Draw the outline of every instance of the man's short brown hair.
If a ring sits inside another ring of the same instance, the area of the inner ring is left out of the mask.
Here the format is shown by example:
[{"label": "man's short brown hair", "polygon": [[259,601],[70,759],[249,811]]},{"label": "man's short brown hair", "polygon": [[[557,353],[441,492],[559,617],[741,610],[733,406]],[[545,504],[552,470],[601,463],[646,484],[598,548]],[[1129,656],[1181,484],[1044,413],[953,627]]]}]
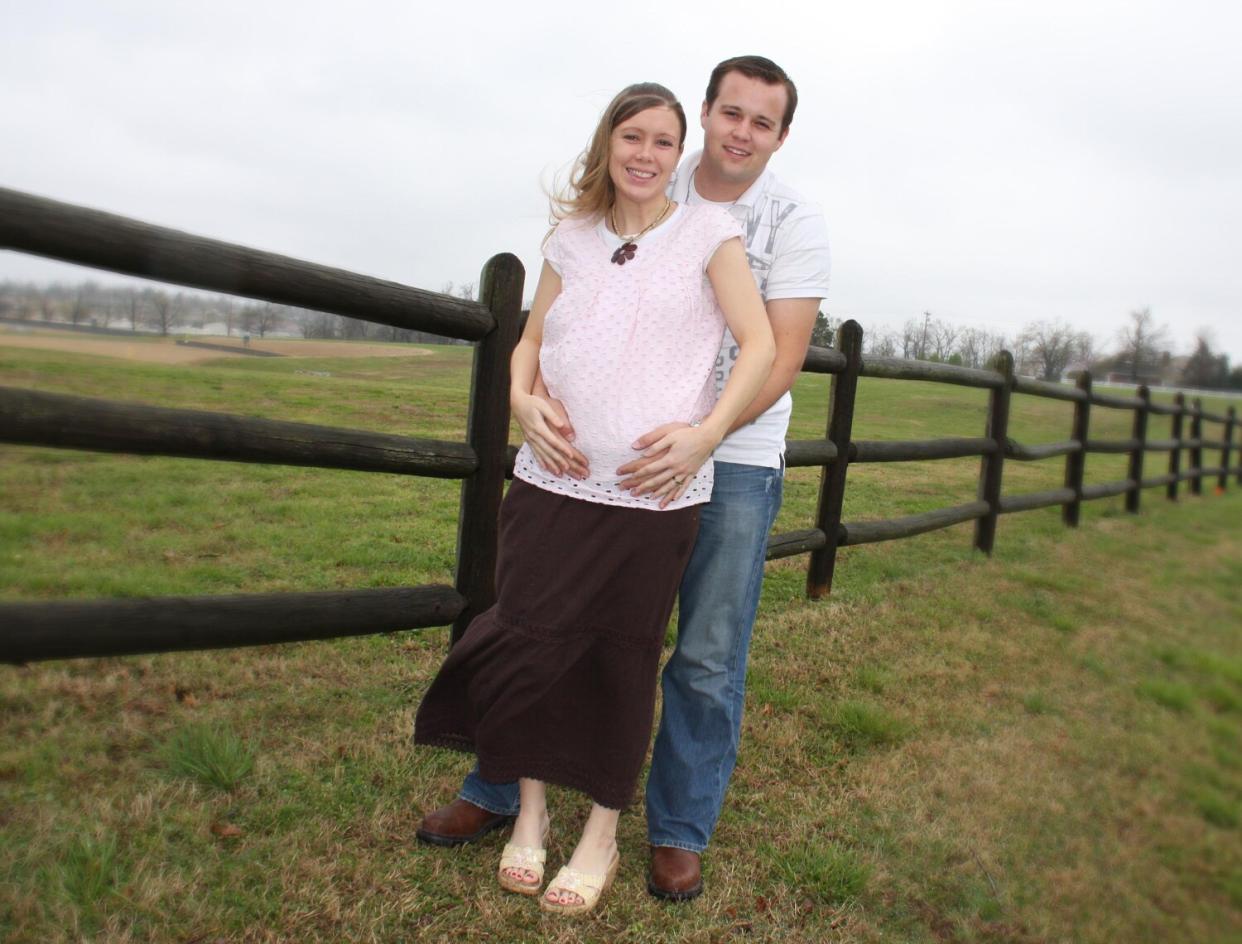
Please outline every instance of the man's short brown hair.
[{"label": "man's short brown hair", "polygon": [[783,84],[787,93],[787,102],[780,129],[782,134],[787,130],[791,123],[797,104],[797,91],[793,82],[781,67],[765,57],[749,55],[723,60],[712,71],[707,88],[705,98],[709,110],[718,96],[720,85],[726,75],[732,72],[738,72],[749,78],[758,79],[770,85]]}]

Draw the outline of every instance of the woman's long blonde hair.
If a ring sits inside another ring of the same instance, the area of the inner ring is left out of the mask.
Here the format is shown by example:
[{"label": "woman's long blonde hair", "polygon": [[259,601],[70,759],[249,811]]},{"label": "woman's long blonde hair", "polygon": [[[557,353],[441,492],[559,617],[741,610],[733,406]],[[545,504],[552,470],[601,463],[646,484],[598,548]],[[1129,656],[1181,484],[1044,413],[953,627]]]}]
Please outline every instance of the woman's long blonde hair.
[{"label": "woman's long blonde hair", "polygon": [[679,149],[683,148],[687,130],[687,122],[683,108],[673,93],[659,83],[636,83],[625,88],[615,96],[603,113],[586,150],[577,158],[567,186],[550,196],[552,224],[571,216],[598,217],[608,212],[615,201],[616,191],[608,171],[611,133],[617,126],[642,111],[655,107],[668,107],[675,113],[680,125]]}]

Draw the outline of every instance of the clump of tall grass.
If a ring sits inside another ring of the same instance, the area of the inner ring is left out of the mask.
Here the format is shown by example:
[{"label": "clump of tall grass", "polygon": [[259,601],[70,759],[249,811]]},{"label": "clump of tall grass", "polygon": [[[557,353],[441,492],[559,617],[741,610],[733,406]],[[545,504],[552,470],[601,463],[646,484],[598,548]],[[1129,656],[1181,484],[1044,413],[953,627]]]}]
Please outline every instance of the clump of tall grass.
[{"label": "clump of tall grass", "polygon": [[120,866],[116,836],[112,833],[101,837],[84,833],[73,840],[56,866],[56,873],[66,894],[77,906],[82,919],[88,927],[93,927],[105,900],[118,883]]},{"label": "clump of tall grass", "polygon": [[172,772],[226,792],[231,792],[251,773],[256,756],[250,746],[235,734],[225,728],[199,724],[182,728],[164,746],[164,759]]},{"label": "clump of tall grass", "polygon": [[902,739],[907,732],[907,725],[879,705],[861,700],[846,700],[829,706],[824,713],[824,722],[829,731],[849,749],[856,750],[868,747],[894,744]]},{"label": "clump of tall grass", "polygon": [[808,842],[782,849],[765,843],[760,849],[762,855],[773,867],[774,876],[787,887],[827,905],[837,905],[858,897],[863,891],[870,875],[870,867],[851,850],[836,842]]},{"label": "clump of tall grass", "polygon": [[1183,712],[1189,710],[1194,700],[1194,691],[1186,684],[1179,682],[1156,679],[1149,679],[1139,684],[1137,689],[1139,694],[1166,708],[1176,711]]}]

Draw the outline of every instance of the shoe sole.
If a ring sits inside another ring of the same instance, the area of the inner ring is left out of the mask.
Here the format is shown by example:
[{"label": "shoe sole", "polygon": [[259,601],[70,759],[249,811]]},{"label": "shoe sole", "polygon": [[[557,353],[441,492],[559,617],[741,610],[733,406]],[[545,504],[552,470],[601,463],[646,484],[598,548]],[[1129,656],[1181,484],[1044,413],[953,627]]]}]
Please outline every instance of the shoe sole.
[{"label": "shoe sole", "polygon": [[661,888],[655,884],[649,879],[647,883],[647,889],[652,896],[661,900],[673,902],[684,902],[697,898],[702,894],[704,885],[701,881],[695,886],[689,889],[678,891],[673,891]]},{"label": "shoe sole", "polygon": [[537,883],[532,885],[524,884],[498,872],[498,883],[500,887],[506,891],[530,897],[539,895],[542,890],[542,879]]},{"label": "shoe sole", "polygon": [[485,825],[474,833],[466,836],[453,836],[435,833],[419,828],[416,832],[416,837],[419,841],[432,845],[443,847],[453,847],[465,845],[476,841],[482,838],[488,833],[511,824],[515,817],[509,817],[501,816]]}]

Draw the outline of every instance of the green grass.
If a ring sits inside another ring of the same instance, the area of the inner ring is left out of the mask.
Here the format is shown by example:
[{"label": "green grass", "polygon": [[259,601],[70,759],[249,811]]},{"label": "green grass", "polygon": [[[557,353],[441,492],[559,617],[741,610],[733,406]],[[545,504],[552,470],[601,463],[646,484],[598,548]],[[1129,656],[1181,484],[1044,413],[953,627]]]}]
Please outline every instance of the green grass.
[{"label": "green grass", "polygon": [[98,836],[87,834],[72,839],[56,867],[57,877],[66,896],[74,902],[86,926],[94,925],[99,911],[108,904],[108,899],[120,880],[116,835]]},{"label": "green grass", "polygon": [[[277,647],[44,663],[0,670],[0,939],[18,941],[588,941],[1105,942],[1227,941],[1242,938],[1242,641],[1242,490],[1167,503],[1160,489],[1144,493],[1142,515],[1124,515],[1119,498],[1085,504],[1081,528],[1065,530],[1056,509],[1003,517],[992,559],[972,553],[969,526],[840,552],[832,596],[816,603],[804,599],[805,557],[770,563],[753,643],[741,755],[706,865],[707,895],[675,909],[645,895],[642,805],[621,817],[622,875],[599,914],[569,926],[498,890],[491,881],[503,836],[458,851],[419,846],[411,837],[422,812],[450,798],[470,762],[457,755],[408,747],[413,710],[444,655],[446,628]],[[0,599],[19,600],[320,589],[452,582],[457,484],[392,476],[0,446]],[[469,350],[448,347],[422,358],[290,358],[166,368],[0,346],[0,384],[452,439],[464,437]],[[979,436],[987,400],[979,390],[863,380],[856,439]],[[846,520],[893,517],[974,499],[978,461],[852,466]],[[1070,405],[1017,396],[1010,434],[1027,443],[1068,437]],[[808,527],[819,486],[815,470],[790,469],[778,531]],[[828,379],[805,375],[795,391],[794,439],[822,436]],[[586,805],[564,791],[553,791],[552,867],[568,857]],[[1063,463],[1006,463],[1007,494],[1059,486]],[[1127,416],[1095,410],[1092,437],[1128,437]],[[1125,456],[1091,456],[1089,481],[1121,479]]]},{"label": "green grass", "polygon": [[253,769],[255,757],[253,750],[239,737],[230,731],[221,728],[201,725],[190,725],[176,732],[164,746],[164,758],[171,772],[194,779],[203,784],[227,792],[235,790]]},{"label": "green grass", "polygon": [[770,894],[774,897],[786,897],[801,901],[809,900],[814,904],[837,906],[855,901],[866,887],[870,869],[857,853],[837,842],[818,837],[784,848],[763,844],[758,855],[769,863],[774,880]]},{"label": "green grass", "polygon": [[831,705],[823,711],[823,721],[828,730],[850,750],[855,750],[892,744],[901,739],[906,729],[902,722],[890,714],[884,707],[867,701],[849,700]]},{"label": "green grass", "polygon": [[1193,689],[1186,685],[1181,683],[1157,679],[1143,681],[1138,687],[1139,693],[1162,706],[1177,711],[1186,711],[1190,709],[1193,703],[1194,693]]}]

